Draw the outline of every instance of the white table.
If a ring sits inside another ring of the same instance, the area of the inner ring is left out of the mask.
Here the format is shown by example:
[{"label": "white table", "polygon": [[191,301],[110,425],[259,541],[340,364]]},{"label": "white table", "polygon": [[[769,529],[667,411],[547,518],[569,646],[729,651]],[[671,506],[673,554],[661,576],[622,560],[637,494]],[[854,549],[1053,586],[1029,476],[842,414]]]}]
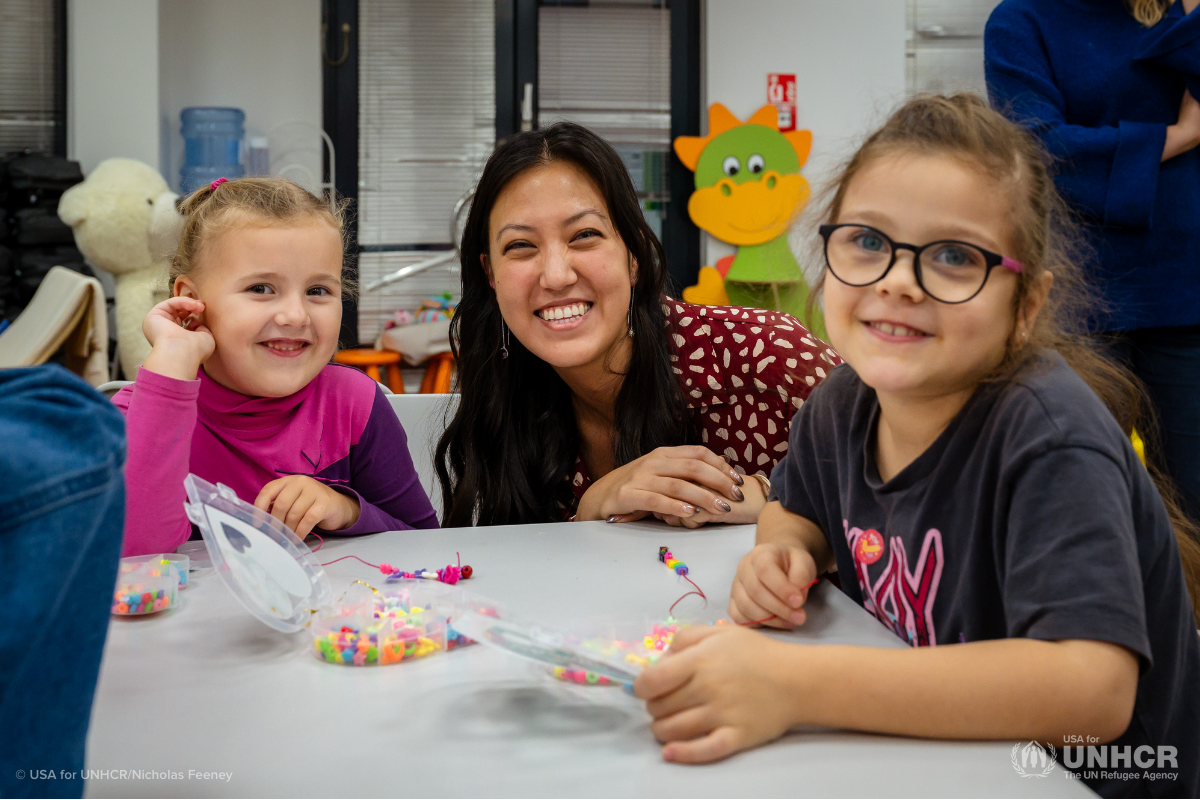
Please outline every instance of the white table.
[{"label": "white table", "polygon": [[[663,763],[642,704],[618,688],[558,683],[533,663],[478,645],[412,662],[367,669],[325,664],[310,655],[308,636],[275,633],[248,614],[214,575],[192,581],[179,608],[155,617],[112,621],[93,712],[86,768],[145,772],[100,774],[87,782],[87,796],[797,796],[1092,796],[1057,767],[1049,778],[1021,778],[1010,764],[1011,743],[946,743],[838,732],[801,732],[717,764],[698,767]],[[576,523],[382,534],[327,543],[324,561],[350,553],[405,569],[444,566],[458,549],[476,574],[465,586],[553,624],[580,617],[632,620],[661,618],[688,586],[656,560],[659,545],[669,546],[708,595],[714,616],[724,611],[736,563],[754,542],[751,526],[681,531],[654,524]],[[898,639],[832,586],[824,582],[812,591],[807,626],[783,637],[792,641],[904,647]],[[337,594],[355,578],[380,583],[379,572],[349,559],[327,568]],[[228,779],[189,777],[189,771],[231,774]]]}]

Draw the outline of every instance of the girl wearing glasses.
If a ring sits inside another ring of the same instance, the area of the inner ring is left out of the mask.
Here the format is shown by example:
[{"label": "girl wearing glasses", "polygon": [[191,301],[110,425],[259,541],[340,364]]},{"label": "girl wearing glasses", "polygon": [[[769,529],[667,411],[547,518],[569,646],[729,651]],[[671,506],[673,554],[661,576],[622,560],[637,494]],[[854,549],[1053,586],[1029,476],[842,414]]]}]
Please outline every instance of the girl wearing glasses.
[{"label": "girl wearing glasses", "polygon": [[766,741],[802,724],[934,738],[1039,740],[1060,747],[1077,742],[1112,743],[1121,752],[1174,756],[1165,781],[1087,779],[1101,795],[1196,794],[1200,784],[1200,647],[1190,587],[1198,548],[1189,526],[1141,463],[1128,438],[1133,423],[1145,430],[1140,390],[1124,371],[1089,351],[1080,320],[1080,286],[1067,243],[1063,210],[1034,139],[972,95],[916,99],[902,108],[850,159],[834,189],[822,229],[825,269],[822,287],[829,337],[846,363],[832,371],[793,418],[789,453],[772,474],[772,499],[759,517],[756,546],[739,565],[728,612],[735,621],[787,630],[805,622],[806,587],[823,572],[838,571],[842,589],[912,648],[790,645],[737,626],[686,629],[677,635],[670,655],[643,673],[634,688],[647,702],[668,761],[709,761]]}]

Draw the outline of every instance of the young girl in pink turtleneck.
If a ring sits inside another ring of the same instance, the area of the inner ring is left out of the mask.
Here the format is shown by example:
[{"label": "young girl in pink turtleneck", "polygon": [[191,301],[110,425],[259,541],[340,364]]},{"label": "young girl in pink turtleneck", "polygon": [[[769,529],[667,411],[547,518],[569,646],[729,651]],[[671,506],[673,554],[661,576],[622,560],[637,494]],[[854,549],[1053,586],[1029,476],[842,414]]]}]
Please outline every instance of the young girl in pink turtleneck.
[{"label": "young girl in pink turtleneck", "polygon": [[336,349],[342,314],[342,221],[320,199],[283,179],[254,178],[216,182],[184,200],[185,225],[171,271],[171,298],[152,309],[142,327],[153,348],[132,386],[124,387],[112,400],[126,415],[128,435],[127,492],[124,555],[172,551],[192,533],[184,512],[184,479],[189,471],[211,482],[222,482],[287,524],[302,538],[315,528],[346,534],[437,527],[436,515],[416,476],[403,430],[376,382],[358,371],[328,363]]}]

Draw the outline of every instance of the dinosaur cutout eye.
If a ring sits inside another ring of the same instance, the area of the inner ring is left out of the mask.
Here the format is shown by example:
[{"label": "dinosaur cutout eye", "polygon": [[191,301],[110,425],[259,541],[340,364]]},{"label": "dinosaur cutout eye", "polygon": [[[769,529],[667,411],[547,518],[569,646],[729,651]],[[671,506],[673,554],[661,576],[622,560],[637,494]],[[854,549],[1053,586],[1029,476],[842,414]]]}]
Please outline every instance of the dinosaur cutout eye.
[{"label": "dinosaur cutout eye", "polygon": [[729,156],[724,159],[722,166],[722,170],[724,174],[731,177],[737,174],[740,170],[741,165],[739,159],[733,156]]},{"label": "dinosaur cutout eye", "polygon": [[765,169],[765,163],[763,157],[758,154],[752,154],[747,161],[747,168],[754,174],[759,174]]}]

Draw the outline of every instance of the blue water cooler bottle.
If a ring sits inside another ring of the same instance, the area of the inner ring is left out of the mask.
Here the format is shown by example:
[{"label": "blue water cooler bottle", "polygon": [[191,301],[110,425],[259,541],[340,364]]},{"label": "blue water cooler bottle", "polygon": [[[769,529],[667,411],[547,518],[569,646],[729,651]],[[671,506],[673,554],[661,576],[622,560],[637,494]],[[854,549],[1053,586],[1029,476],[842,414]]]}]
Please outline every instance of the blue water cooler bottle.
[{"label": "blue water cooler bottle", "polygon": [[180,171],[180,188],[184,195],[221,177],[231,180],[242,177],[245,173],[245,168],[241,162],[241,147],[244,136],[245,112],[236,108],[204,107],[190,107],[181,111],[181,132],[185,142],[185,152],[184,163]]}]

